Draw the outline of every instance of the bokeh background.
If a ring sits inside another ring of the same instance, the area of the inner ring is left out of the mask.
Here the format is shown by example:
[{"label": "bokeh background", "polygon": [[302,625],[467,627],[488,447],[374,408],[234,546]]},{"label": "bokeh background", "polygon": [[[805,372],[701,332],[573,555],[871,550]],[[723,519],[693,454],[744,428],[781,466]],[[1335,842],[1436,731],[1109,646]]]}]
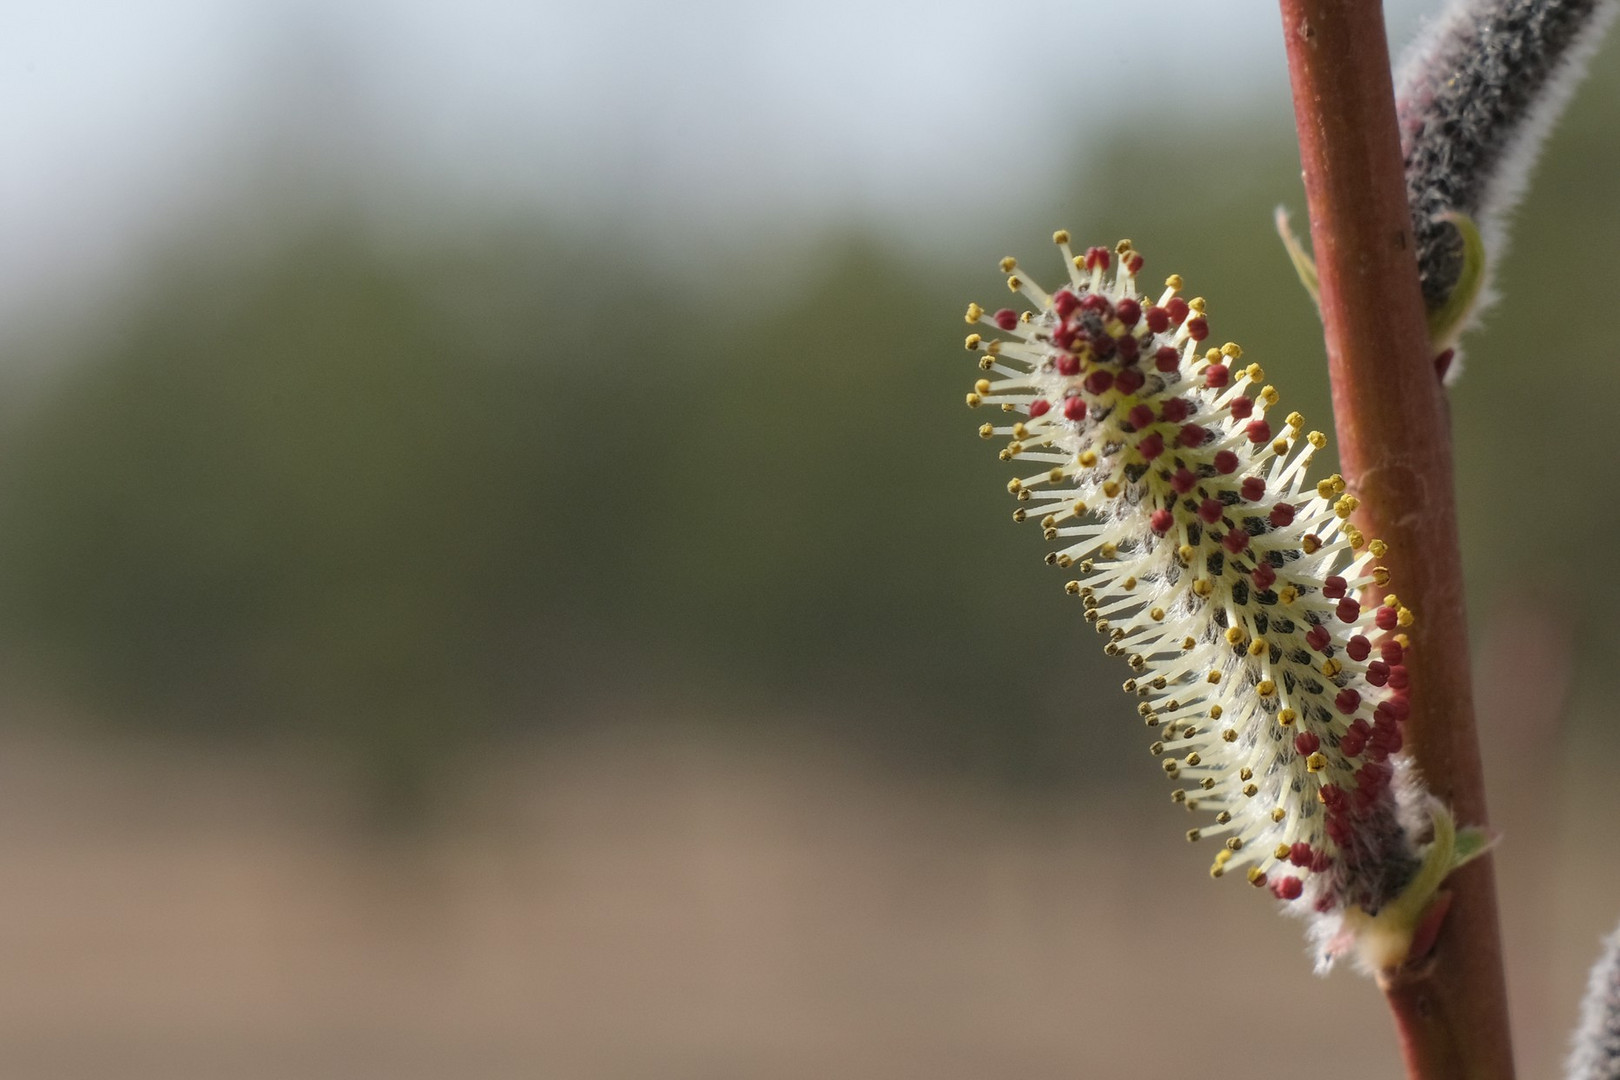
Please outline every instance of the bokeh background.
[{"label": "bokeh background", "polygon": [[[1351,973],[1313,979],[1297,929],[1240,884],[1209,882],[1106,662],[1042,562],[1040,537],[1009,522],[1002,473],[960,401],[976,372],[959,349],[965,301],[999,295],[995,259],[1011,250],[1038,267],[1054,226],[1106,243],[1130,235],[1157,271],[1178,270],[1307,417],[1329,423],[1316,319],[1270,229],[1272,206],[1303,207],[1276,13],[1268,4],[1004,2],[541,1],[66,0],[6,9],[0,91],[0,1075],[24,1078],[901,1078],[1395,1075],[1398,1065],[1378,994]],[[1608,497],[1620,366],[1606,312],[1619,236],[1620,51],[1608,49],[1550,145],[1501,276],[1504,294],[1453,395],[1471,612],[1521,1057],[1528,1076],[1552,1073],[1597,936],[1620,914],[1613,689],[1620,503]],[[1398,45],[1431,5],[1394,3],[1388,17]]]}]

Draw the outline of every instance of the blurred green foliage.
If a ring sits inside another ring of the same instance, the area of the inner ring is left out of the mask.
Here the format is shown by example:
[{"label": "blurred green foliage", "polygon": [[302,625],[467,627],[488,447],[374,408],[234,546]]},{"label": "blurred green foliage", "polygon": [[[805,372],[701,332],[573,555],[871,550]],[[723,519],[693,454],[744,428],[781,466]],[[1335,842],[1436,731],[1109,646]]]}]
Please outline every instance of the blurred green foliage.
[{"label": "blurred green foliage", "polygon": [[[366,762],[385,787],[414,792],[438,760],[471,741],[625,714],[687,722],[796,716],[894,758],[1037,783],[1090,776],[1140,751],[1117,680],[1046,566],[1038,534],[1012,526],[1001,467],[960,402],[976,373],[960,342],[966,300],[997,301],[996,250],[961,250],[926,265],[858,232],[828,236],[795,257],[815,265],[791,294],[763,307],[702,303],[611,238],[501,222],[454,239],[389,244],[333,215],[291,224],[270,248],[199,249],[154,271],[109,323],[18,393],[0,463],[0,626],[19,671],[120,725],[325,740]],[[1616,67],[1599,63],[1528,204],[1489,333],[1468,341],[1472,369],[1456,394],[1469,563],[1484,604],[1498,585],[1555,583],[1592,610],[1609,602],[1610,583],[1576,579],[1575,553],[1608,548],[1617,511],[1576,479],[1609,459],[1607,410],[1620,396],[1620,378],[1583,286],[1605,281],[1620,222],[1610,170]],[[1009,243],[1037,273],[1053,226],[1104,242],[1131,235],[1156,273],[1176,270],[1209,299],[1217,338],[1238,340],[1315,425],[1330,426],[1317,320],[1269,229],[1273,205],[1303,206],[1285,110],[1258,124],[1246,115],[1124,129],[1077,166],[1066,194],[1019,217]],[[1553,535],[1525,531],[1555,507]]]}]

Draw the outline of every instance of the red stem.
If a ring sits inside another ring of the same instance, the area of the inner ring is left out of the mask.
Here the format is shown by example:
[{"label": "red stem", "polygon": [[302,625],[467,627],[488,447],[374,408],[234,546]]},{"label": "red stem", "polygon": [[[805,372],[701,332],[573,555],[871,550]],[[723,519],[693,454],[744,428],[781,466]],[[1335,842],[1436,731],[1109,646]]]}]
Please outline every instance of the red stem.
[{"label": "red stem", "polygon": [[[1411,715],[1406,725],[1406,743],[1431,791],[1452,808],[1460,824],[1486,824],[1484,789],[1473,713],[1447,404],[1432,363],[1406,199],[1384,23],[1377,0],[1280,0],[1315,255],[1343,474],[1361,502],[1358,525],[1391,545],[1387,562],[1403,603],[1418,615],[1410,634]],[[1413,1080],[1512,1080],[1513,1067],[1492,866],[1488,856],[1465,867],[1449,879],[1454,901],[1429,958],[1380,979],[1395,1018],[1408,1073]]]}]

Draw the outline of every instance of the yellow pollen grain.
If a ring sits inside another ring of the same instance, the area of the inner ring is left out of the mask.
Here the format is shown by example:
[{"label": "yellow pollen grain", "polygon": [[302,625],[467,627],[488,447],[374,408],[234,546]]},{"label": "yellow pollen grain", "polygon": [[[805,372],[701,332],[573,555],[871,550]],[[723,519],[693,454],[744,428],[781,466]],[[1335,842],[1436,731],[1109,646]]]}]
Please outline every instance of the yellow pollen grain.
[{"label": "yellow pollen grain", "polygon": [[1210,348],[1205,354],[1205,359],[1210,363],[1219,363],[1222,358],[1219,349]]},{"label": "yellow pollen grain", "polygon": [[1078,455],[1078,461],[1081,466],[1085,468],[1090,468],[1095,466],[1098,459],[1095,452],[1088,449]]},{"label": "yellow pollen grain", "polygon": [[1010,275],[1007,280],[1007,286],[1009,291],[1016,292],[1020,289],[1023,283],[1021,279],[1016,275]]},{"label": "yellow pollen grain", "polygon": [[1307,436],[1307,440],[1312,447],[1319,450],[1325,448],[1327,441],[1325,434],[1320,431],[1312,431]]},{"label": "yellow pollen grain", "polygon": [[1352,496],[1346,495],[1338,499],[1334,506],[1335,513],[1342,519],[1348,518],[1359,506],[1359,500]]},{"label": "yellow pollen grain", "polygon": [[1211,684],[1219,684],[1222,678],[1221,673],[1217,670],[1212,670],[1207,674],[1206,681]]},{"label": "yellow pollen grain", "polygon": [[1072,504],[1072,510],[1077,515],[1085,514],[1087,510],[1087,505],[1082,501],[1077,501]]},{"label": "yellow pollen grain", "polygon": [[1170,274],[1165,281],[1165,287],[1173,291],[1178,291],[1182,289],[1184,285],[1183,280],[1179,274]]},{"label": "yellow pollen grain", "polygon": [[1286,819],[1287,814],[1284,808],[1280,807],[1272,810],[1271,817],[1273,821],[1279,823]]},{"label": "yellow pollen grain", "polygon": [[983,339],[981,335],[974,333],[966,336],[964,344],[965,349],[969,351],[973,351],[977,350]]},{"label": "yellow pollen grain", "polygon": [[1104,483],[1102,489],[1105,497],[1112,499],[1117,498],[1122,490],[1120,484],[1111,480]]},{"label": "yellow pollen grain", "polygon": [[1290,845],[1283,843],[1279,843],[1273,851],[1273,858],[1279,860],[1283,860],[1289,857],[1291,850]]},{"label": "yellow pollen grain", "polygon": [[1268,406],[1275,406],[1280,399],[1280,394],[1275,387],[1276,386],[1268,385],[1261,390],[1260,396]]},{"label": "yellow pollen grain", "polygon": [[1264,639],[1256,638],[1250,644],[1248,650],[1250,656],[1257,657],[1265,655],[1268,651],[1268,644]]},{"label": "yellow pollen grain", "polygon": [[1225,845],[1227,849],[1235,852],[1239,851],[1243,848],[1244,844],[1241,838],[1234,837],[1228,839]]},{"label": "yellow pollen grain", "polygon": [[1318,482],[1316,489],[1318,496],[1324,499],[1332,498],[1334,491],[1333,484],[1330,478]]},{"label": "yellow pollen grain", "polygon": [[1403,633],[1399,633],[1395,635],[1394,639],[1403,649],[1409,649],[1411,645],[1409,636]]},{"label": "yellow pollen grain", "polygon": [[1080,595],[1081,589],[1081,583],[1078,581],[1068,581],[1065,586],[1066,592],[1070,595]]},{"label": "yellow pollen grain", "polygon": [[1208,714],[1212,720],[1219,720],[1223,714],[1223,708],[1219,705],[1212,705],[1209,710]]},{"label": "yellow pollen grain", "polygon": [[1331,679],[1339,674],[1343,669],[1342,665],[1336,658],[1329,658],[1322,664],[1321,673]]},{"label": "yellow pollen grain", "polygon": [[1278,723],[1283,726],[1291,726],[1297,719],[1297,713],[1291,708],[1284,708],[1278,711],[1277,719]]},{"label": "yellow pollen grain", "polygon": [[1285,605],[1294,603],[1298,598],[1298,592],[1296,588],[1290,585],[1285,587],[1279,591],[1279,601]]},{"label": "yellow pollen grain", "polygon": [[1258,794],[1258,786],[1253,783],[1248,783],[1241,789],[1243,794],[1247,797],[1253,797]]},{"label": "yellow pollen grain", "polygon": [[978,430],[980,437],[984,439],[989,439],[994,437],[994,429],[993,425],[987,423],[982,425]]},{"label": "yellow pollen grain", "polygon": [[1201,597],[1206,598],[1212,594],[1213,590],[1213,586],[1209,580],[1201,578],[1194,582],[1193,591]]},{"label": "yellow pollen grain", "polygon": [[1240,359],[1243,354],[1242,348],[1236,342],[1228,342],[1220,347],[1220,354],[1234,360]]},{"label": "yellow pollen grain", "polygon": [[1270,680],[1262,680],[1255,687],[1257,693],[1263,697],[1268,697],[1276,694],[1276,686],[1274,682]]},{"label": "yellow pollen grain", "polygon": [[1007,489],[1010,493],[1017,494],[1022,488],[1022,481],[1018,478],[1014,478],[1007,483]]},{"label": "yellow pollen grain", "polygon": [[1006,256],[1000,260],[1000,268],[1003,273],[1009,273],[1017,266],[1017,262],[1015,258],[1011,256]]},{"label": "yellow pollen grain", "polygon": [[1060,229],[1055,231],[1052,235],[1052,242],[1055,244],[1066,244],[1070,242],[1070,235],[1067,230]]},{"label": "yellow pollen grain", "polygon": [[981,396],[977,393],[969,392],[966,396],[966,403],[969,408],[977,408],[982,402]]},{"label": "yellow pollen grain", "polygon": [[1159,607],[1155,607],[1150,610],[1149,614],[1151,619],[1156,622],[1162,622],[1166,615],[1165,609]]},{"label": "yellow pollen grain", "polygon": [[1243,629],[1239,627],[1233,626],[1227,630],[1225,636],[1229,645],[1240,645],[1244,640],[1246,635]]},{"label": "yellow pollen grain", "polygon": [[1308,771],[1314,773],[1324,770],[1328,764],[1328,759],[1320,752],[1310,754],[1306,761]]},{"label": "yellow pollen grain", "polygon": [[1247,781],[1252,779],[1253,775],[1252,769],[1245,767],[1240,770],[1239,779],[1243,781]]},{"label": "yellow pollen grain", "polygon": [[1345,532],[1349,543],[1352,549],[1358,551],[1366,546],[1366,539],[1363,533],[1353,527],[1346,527]]},{"label": "yellow pollen grain", "polygon": [[1263,368],[1258,363],[1252,363],[1245,368],[1244,374],[1247,379],[1254,382],[1259,382],[1263,380],[1264,376]]},{"label": "yellow pollen grain", "polygon": [[1196,551],[1191,545],[1183,544],[1177,549],[1177,555],[1184,564],[1190,564],[1196,555]]},{"label": "yellow pollen grain", "polygon": [[1130,239],[1126,238],[1120,240],[1115,246],[1115,254],[1124,255],[1133,249],[1133,245]]},{"label": "yellow pollen grain", "polygon": [[1281,456],[1286,454],[1289,446],[1289,444],[1286,438],[1278,438],[1272,442],[1272,449],[1275,454]]},{"label": "yellow pollen grain", "polygon": [[1187,651],[1193,649],[1196,645],[1195,639],[1189,636],[1184,638],[1182,642],[1182,650]]},{"label": "yellow pollen grain", "polygon": [[1303,552],[1307,555],[1313,554],[1321,548],[1322,544],[1321,540],[1313,534],[1307,534],[1302,540],[1301,546]]},{"label": "yellow pollen grain", "polygon": [[1398,610],[1397,623],[1401,628],[1408,628],[1415,623],[1415,616],[1409,608],[1403,607]]},{"label": "yellow pollen grain", "polygon": [[982,308],[976,303],[970,303],[967,308],[965,318],[966,323],[971,324],[977,323],[984,313]]},{"label": "yellow pollen grain", "polygon": [[1229,743],[1237,741],[1239,732],[1235,729],[1227,728],[1222,733],[1223,740]]},{"label": "yellow pollen grain", "polygon": [[1198,315],[1205,315],[1207,303],[1202,296],[1193,298],[1188,301],[1188,305],[1191,311]]},{"label": "yellow pollen grain", "polygon": [[1109,559],[1115,558],[1117,554],[1117,547],[1111,543],[1104,543],[1098,548],[1098,553],[1102,558]]},{"label": "yellow pollen grain", "polygon": [[1305,420],[1302,414],[1298,411],[1294,411],[1287,416],[1285,421],[1289,427],[1297,431],[1304,427]]}]

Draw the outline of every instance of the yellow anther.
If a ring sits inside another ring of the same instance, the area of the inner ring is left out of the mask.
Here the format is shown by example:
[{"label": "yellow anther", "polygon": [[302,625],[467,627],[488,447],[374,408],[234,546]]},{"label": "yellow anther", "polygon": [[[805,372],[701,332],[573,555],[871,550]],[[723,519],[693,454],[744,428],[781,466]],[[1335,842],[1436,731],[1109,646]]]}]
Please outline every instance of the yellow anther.
[{"label": "yellow anther", "polygon": [[1007,280],[1007,286],[1009,291],[1016,292],[1020,289],[1023,283],[1021,279],[1016,275],[1010,275]]},{"label": "yellow anther", "polygon": [[1018,478],[1012,478],[1007,485],[1007,489],[1009,493],[1016,494],[1022,489],[1022,481]]},{"label": "yellow anther", "polygon": [[1191,545],[1183,544],[1177,550],[1177,555],[1183,564],[1190,564],[1196,555],[1196,551]]},{"label": "yellow anther", "polygon": [[1384,596],[1382,602],[1384,606],[1393,607],[1400,607],[1399,595],[1392,592]]},{"label": "yellow anther", "polygon": [[1307,436],[1307,440],[1312,447],[1319,450],[1325,448],[1327,441],[1325,434],[1320,431],[1312,431]]},{"label": "yellow anther", "polygon": [[1237,741],[1239,734],[1236,729],[1229,728],[1222,731],[1222,739],[1229,743]]},{"label": "yellow anther", "polygon": [[1116,245],[1114,250],[1116,254],[1123,255],[1131,251],[1133,247],[1131,240],[1127,239],[1121,239]]},{"label": "yellow anther", "polygon": [[1320,751],[1312,754],[1306,759],[1306,763],[1308,771],[1314,773],[1319,772],[1326,768],[1328,764],[1328,759]]},{"label": "yellow anther", "polygon": [[1187,651],[1196,647],[1196,640],[1190,636],[1184,638],[1181,644],[1183,651]]},{"label": "yellow anther", "polygon": [[1411,645],[1409,636],[1403,633],[1399,633],[1395,635],[1394,639],[1403,649],[1409,649]]},{"label": "yellow anther", "polygon": [[1001,450],[998,455],[999,460],[1003,462],[1011,461],[1015,455],[1015,451],[1010,447]]},{"label": "yellow anther", "polygon": [[1401,607],[1398,612],[1397,619],[1397,624],[1402,628],[1409,628],[1415,623],[1415,616],[1411,609],[1405,607]]},{"label": "yellow anther", "polygon": [[1258,363],[1250,363],[1243,372],[1245,376],[1249,381],[1259,382],[1263,380],[1264,376],[1264,371]]},{"label": "yellow anther", "polygon": [[1271,811],[1271,817],[1273,821],[1279,823],[1286,819],[1287,814],[1285,808],[1279,807]]},{"label": "yellow anther", "polygon": [[1243,794],[1247,797],[1253,797],[1258,794],[1258,786],[1252,783],[1248,783],[1241,789]]},{"label": "yellow anther", "polygon": [[1187,831],[1186,837],[1189,842],[1197,842],[1201,837],[1201,831],[1195,828]]},{"label": "yellow anther", "polygon": [[1335,473],[1329,479],[1332,484],[1335,493],[1343,493],[1346,489],[1347,485],[1344,477],[1340,474]]},{"label": "yellow anther", "polygon": [[1206,598],[1212,594],[1213,590],[1213,586],[1209,580],[1201,578],[1195,581],[1193,587],[1193,591],[1201,597]]},{"label": "yellow anther", "polygon": [[1099,547],[1098,552],[1099,556],[1105,559],[1112,559],[1116,557],[1118,552],[1116,545],[1109,543],[1104,543]]},{"label": "yellow anther", "polygon": [[1055,231],[1052,235],[1052,240],[1054,244],[1066,244],[1070,242],[1070,235],[1067,230],[1060,229]]},{"label": "yellow anther", "polygon": [[1286,605],[1293,604],[1298,598],[1298,590],[1294,587],[1290,585],[1282,588],[1279,592],[1278,596],[1281,603]]},{"label": "yellow anther", "polygon": [[1032,321],[1033,313],[1029,311],[1025,311],[1019,314],[1019,321],[1026,324]]},{"label": "yellow anther", "polygon": [[1226,342],[1219,350],[1222,355],[1234,360],[1240,359],[1243,354],[1242,348],[1236,342]]},{"label": "yellow anther", "polygon": [[1289,857],[1291,850],[1290,845],[1283,843],[1279,843],[1273,851],[1273,858],[1279,860],[1283,860]]},{"label": "yellow anther", "polygon": [[1198,766],[1201,762],[1201,756],[1195,752],[1187,755],[1185,759],[1185,764],[1189,766]]},{"label": "yellow anther", "polygon": [[1333,678],[1342,672],[1343,668],[1342,664],[1335,658],[1329,658],[1323,662],[1321,669],[1322,674],[1330,679]]},{"label": "yellow anther", "polygon": [[1209,710],[1208,715],[1213,720],[1219,720],[1223,714],[1223,708],[1219,705],[1212,705]]},{"label": "yellow anther", "polygon": [[1243,848],[1244,844],[1241,838],[1233,837],[1227,840],[1225,844],[1227,849],[1234,852],[1239,851]]},{"label": "yellow anther", "polygon": [[1117,498],[1122,490],[1120,484],[1111,480],[1104,483],[1102,489],[1105,496],[1110,499]]},{"label": "yellow anther", "polygon": [[1281,708],[1277,715],[1277,720],[1280,725],[1285,726],[1291,726],[1297,719],[1297,714],[1293,708]]},{"label": "yellow anther", "polygon": [[1388,584],[1391,575],[1388,569],[1382,566],[1375,566],[1372,572],[1374,583],[1378,586],[1382,587]]},{"label": "yellow anther", "polygon": [[1163,621],[1166,615],[1165,609],[1159,607],[1155,607],[1150,610],[1149,614],[1151,619],[1156,622]]},{"label": "yellow anther", "polygon": [[1017,266],[1017,262],[1015,258],[1011,256],[1006,256],[1000,260],[1000,268],[1003,273],[1009,273]]},{"label": "yellow anther", "polygon": [[1359,500],[1352,496],[1344,495],[1338,499],[1334,505],[1335,514],[1342,519],[1347,519],[1359,506]]},{"label": "yellow anther", "polygon": [[980,395],[976,393],[971,392],[966,395],[966,405],[971,408],[976,408],[982,403],[982,399]]},{"label": "yellow anther", "polygon": [[1079,515],[1086,513],[1087,509],[1087,504],[1082,501],[1076,501],[1071,508],[1074,514]]},{"label": "yellow anther", "polygon": [[1305,422],[1303,415],[1299,411],[1294,411],[1287,415],[1286,422],[1289,427],[1297,431],[1303,427]]},{"label": "yellow anther", "polygon": [[1021,442],[1014,440],[1008,444],[1007,450],[1012,454],[1016,455],[1022,452],[1024,448]]},{"label": "yellow anther", "polygon": [[1206,681],[1211,684],[1219,684],[1222,678],[1221,673],[1217,670],[1211,670],[1206,677]]},{"label": "yellow anther", "polygon": [[1302,551],[1307,555],[1313,554],[1322,547],[1322,543],[1320,539],[1313,534],[1307,534],[1302,540],[1301,545]]},{"label": "yellow anther", "polygon": [[1138,582],[1134,576],[1128,576],[1121,584],[1122,588],[1127,591],[1134,590]]},{"label": "yellow anther", "polygon": [[1043,529],[1049,529],[1054,527],[1056,520],[1054,516],[1049,514],[1044,517],[1041,521],[1041,525]]},{"label": "yellow anther", "polygon": [[986,422],[978,429],[980,437],[984,439],[991,439],[994,435],[994,426]]},{"label": "yellow anther", "polygon": [[1055,564],[1062,568],[1068,568],[1073,564],[1073,560],[1071,556],[1061,554],[1056,556]]},{"label": "yellow anther", "polygon": [[1256,638],[1250,644],[1248,650],[1250,656],[1256,657],[1260,657],[1264,655],[1268,652],[1268,644],[1264,639]]},{"label": "yellow anther", "polygon": [[1205,359],[1210,363],[1219,363],[1222,359],[1219,349],[1211,348],[1205,352]]},{"label": "yellow anther", "polygon": [[1188,301],[1188,306],[1194,314],[1201,315],[1205,313],[1206,309],[1206,300],[1202,297],[1195,297]]},{"label": "yellow anther", "polygon": [[1165,281],[1165,287],[1173,291],[1178,291],[1183,288],[1184,282],[1179,274],[1170,274]]},{"label": "yellow anther", "polygon": [[1018,508],[1011,514],[1012,518],[1015,523],[1023,523],[1027,518],[1027,514],[1026,510],[1022,508]]},{"label": "yellow anther", "polygon": [[980,334],[974,333],[966,336],[965,341],[965,348],[969,351],[976,351],[983,340]]},{"label": "yellow anther", "polygon": [[1229,645],[1238,645],[1242,643],[1246,636],[1244,630],[1239,627],[1233,626],[1228,629],[1225,636]]},{"label": "yellow anther", "polygon": [[1345,532],[1351,548],[1358,551],[1366,546],[1366,539],[1363,533],[1352,526],[1347,526]]},{"label": "yellow anther", "polygon": [[1097,463],[1098,458],[1095,452],[1089,449],[1080,453],[1078,457],[1078,461],[1081,466],[1085,468],[1089,468],[1094,467]]},{"label": "yellow anther", "polygon": [[[991,370],[995,364],[995,360],[994,356],[987,354],[979,359],[978,366],[983,370]],[[1010,411],[1012,408],[1011,403],[1004,405],[1004,409]]]},{"label": "yellow anther", "polygon": [[988,395],[991,391],[991,382],[987,379],[978,379],[974,385],[975,392],[981,395]]},{"label": "yellow anther", "polygon": [[1384,558],[1388,552],[1388,547],[1386,543],[1379,539],[1373,539],[1369,545],[1369,552],[1376,558]]},{"label": "yellow anther", "polygon": [[1276,693],[1276,686],[1274,682],[1270,680],[1262,680],[1256,686],[1256,692],[1263,697],[1270,697]]},{"label": "yellow anther", "polygon": [[1072,580],[1066,583],[1065,588],[1066,592],[1070,595],[1080,595],[1082,587],[1079,581]]},{"label": "yellow anther", "polygon": [[970,303],[967,308],[965,319],[966,323],[971,324],[977,323],[984,313],[982,308],[976,303]]},{"label": "yellow anther", "polygon": [[1266,883],[1265,876],[1259,867],[1251,867],[1247,874],[1247,881],[1256,887],[1263,887]]},{"label": "yellow anther", "polygon": [[1268,385],[1262,388],[1259,396],[1265,401],[1268,406],[1275,406],[1280,399],[1280,395],[1274,385]]},{"label": "yellow anther", "polygon": [[1001,350],[1003,342],[1000,340],[991,340],[986,343],[986,352],[992,356],[997,356]]},{"label": "yellow anther", "polygon": [[1334,493],[1333,482],[1329,479],[1325,479],[1318,482],[1316,489],[1318,495],[1324,499],[1331,498]]},{"label": "yellow anther", "polygon": [[1289,444],[1286,438],[1279,438],[1273,441],[1272,446],[1273,452],[1280,456],[1285,455],[1289,447]]}]

